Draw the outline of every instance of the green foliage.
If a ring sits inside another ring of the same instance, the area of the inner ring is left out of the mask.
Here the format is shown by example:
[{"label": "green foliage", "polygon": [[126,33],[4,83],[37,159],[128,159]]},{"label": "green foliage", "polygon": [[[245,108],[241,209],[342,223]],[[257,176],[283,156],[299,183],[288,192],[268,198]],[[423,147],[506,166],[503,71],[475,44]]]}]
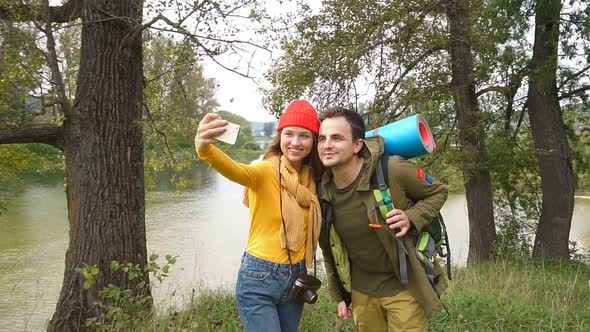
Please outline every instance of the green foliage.
[{"label": "green foliage", "polygon": [[[587,64],[590,60],[590,7],[587,1],[581,1],[571,0],[567,2],[559,2],[562,6],[562,18],[560,22],[560,50],[561,56],[568,60],[573,60],[577,61],[581,57],[585,57]],[[562,82],[570,85],[570,91],[574,87],[579,85],[579,79],[573,75],[575,72],[571,66],[563,66],[560,71],[562,72],[561,78]]]},{"label": "green foliage", "polygon": [[260,147],[257,143],[253,142],[247,142],[243,144],[241,148],[245,150],[260,151],[262,151]]},{"label": "green foliage", "polygon": [[218,105],[215,99],[215,80],[204,77],[202,66],[198,63],[198,58],[188,42],[180,42],[158,35],[147,37],[145,44],[144,70],[146,78],[144,92],[145,155],[146,183],[148,188],[152,188],[159,182],[165,179],[169,186],[181,189],[194,185],[185,175],[195,160],[195,154],[193,146],[193,139],[198,123],[204,114],[214,111]]},{"label": "green foliage", "polygon": [[580,193],[590,193],[590,103],[586,102],[585,103],[568,105],[564,110],[571,150],[576,179],[577,189]]},{"label": "green foliage", "polygon": [[[433,92],[445,90],[448,98],[448,91],[445,87],[449,75],[441,53],[445,46],[446,27],[439,11],[428,1],[395,2],[367,1],[362,2],[347,0],[343,1],[324,1],[320,12],[316,14],[299,13],[299,19],[295,22],[296,30],[293,36],[283,38],[282,47],[284,53],[267,73],[267,77],[274,87],[265,94],[265,103],[273,112],[280,112],[289,101],[297,97],[308,95],[320,109],[326,106],[343,105],[358,109],[360,102],[367,101],[373,116],[385,116],[382,122],[373,122],[378,125],[391,121],[402,109],[414,110],[412,103],[416,101],[416,87]],[[422,101],[425,95],[418,95]]]},{"label": "green foliage", "polygon": [[94,265],[89,265],[85,263],[84,262],[83,267],[79,268],[76,268],[75,271],[78,272],[84,276],[85,280],[83,286],[83,288],[87,290],[88,289],[95,284],[96,284],[95,276],[97,276],[99,272],[98,266]]},{"label": "green foliage", "polygon": [[0,213],[5,210],[10,199],[12,198],[23,188],[24,184],[22,180],[18,178],[17,173],[19,168],[23,165],[27,164],[25,160],[19,155],[15,153],[13,148],[8,146],[0,146]]},{"label": "green foliage", "polygon": [[23,190],[25,186],[24,178],[32,176],[46,176],[61,171],[64,166],[63,154],[58,150],[50,146],[42,144],[13,144],[11,145],[0,145],[0,213],[6,208],[10,200],[17,194]]},{"label": "green foliage", "polygon": [[[152,304],[152,299],[149,291],[151,287],[146,275],[151,274],[151,278],[162,282],[167,277],[171,267],[176,263],[176,256],[165,255],[165,264],[161,266],[157,263],[159,255],[153,253],[149,258],[149,263],[142,268],[139,264],[127,263],[121,263],[113,260],[110,267],[113,272],[123,272],[126,281],[139,280],[136,284],[135,289],[124,288],[119,285],[108,284],[99,292],[99,301],[94,302],[101,315],[87,319],[86,326],[99,331],[124,330],[130,330],[140,322],[148,320],[151,315],[150,309]],[[85,264],[80,268],[74,269],[85,277],[83,288],[88,289],[96,284],[96,278],[99,274],[98,266]]]},{"label": "green foliage", "polygon": [[[46,107],[44,104],[52,101],[52,89],[43,76],[47,74],[45,55],[39,41],[39,32],[32,24],[18,23],[0,20],[0,130],[23,127],[39,124],[60,123],[59,106]],[[25,187],[24,177],[41,176],[63,171],[64,163],[63,154],[55,148],[41,144],[14,144],[12,145],[0,145],[0,212],[5,209],[9,201]]]},{"label": "green foliage", "polygon": [[272,137],[274,133],[275,124],[272,122],[267,122],[265,123],[264,124],[263,131],[265,136],[268,137]]},{"label": "green foliage", "polygon": [[[540,178],[537,169],[537,158],[538,154],[535,148],[529,131],[522,132],[508,131],[501,129],[495,129],[490,132],[488,137],[488,153],[492,162],[490,166],[494,174],[493,181],[496,224],[498,231],[498,236],[494,254],[504,258],[516,258],[525,259],[530,257],[532,253],[531,245],[533,240],[541,210]],[[519,142],[518,146],[514,142]]]},{"label": "green foliage", "polygon": [[574,167],[576,176],[577,188],[580,191],[584,193],[590,193],[590,128],[582,131],[572,141],[572,151],[574,162]]},{"label": "green foliage", "polygon": [[37,35],[35,29],[23,24],[4,21],[0,21],[0,129],[10,126],[21,125],[30,121],[36,112],[42,111],[40,99],[28,98],[33,92],[41,87],[41,77],[39,73],[44,63],[44,56],[36,44]]},{"label": "green foliage", "polygon": [[235,302],[233,292],[221,289],[215,290],[210,290],[202,289],[195,300],[188,306],[188,310],[176,311],[169,315],[165,315],[158,320],[163,326],[172,327],[177,330],[188,329],[194,331],[243,331],[243,329]]}]

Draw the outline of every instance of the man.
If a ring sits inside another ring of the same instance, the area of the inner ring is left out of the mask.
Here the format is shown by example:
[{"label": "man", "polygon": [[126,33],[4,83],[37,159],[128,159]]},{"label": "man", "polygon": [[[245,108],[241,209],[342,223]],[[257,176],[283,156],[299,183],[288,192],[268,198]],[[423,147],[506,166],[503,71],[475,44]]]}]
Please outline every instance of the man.
[{"label": "man", "polygon": [[[331,297],[338,302],[338,316],[345,319],[353,316],[357,331],[425,331],[428,327],[428,314],[440,306],[439,295],[446,289],[446,280],[439,265],[435,263],[436,292],[429,281],[422,264],[416,256],[414,243],[418,232],[428,225],[442,207],[447,197],[447,189],[443,184],[433,181],[410,162],[398,156],[389,157],[387,172],[394,209],[387,213],[386,225],[380,218],[370,184],[371,176],[384,150],[383,138],[364,139],[365,128],[363,119],[358,113],[339,107],[326,109],[320,116],[321,121],[318,148],[321,161],[327,169],[320,182],[320,194],[324,218],[320,240],[328,279],[328,286]],[[397,240],[404,244],[407,254],[400,255],[406,262],[407,287],[400,280],[400,257]],[[352,311],[348,308],[352,302]]]}]

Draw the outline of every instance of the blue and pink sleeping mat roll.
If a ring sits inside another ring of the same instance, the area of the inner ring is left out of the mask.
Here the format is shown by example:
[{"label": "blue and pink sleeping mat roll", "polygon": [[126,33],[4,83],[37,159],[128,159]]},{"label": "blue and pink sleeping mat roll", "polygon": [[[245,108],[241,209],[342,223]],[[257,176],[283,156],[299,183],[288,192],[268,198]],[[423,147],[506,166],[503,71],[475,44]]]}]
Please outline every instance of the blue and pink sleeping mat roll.
[{"label": "blue and pink sleeping mat roll", "polygon": [[372,137],[378,135],[382,136],[385,142],[385,152],[391,155],[399,155],[407,159],[409,159],[430,153],[435,149],[435,142],[431,131],[424,117],[417,114],[367,132],[365,133],[366,138]]}]

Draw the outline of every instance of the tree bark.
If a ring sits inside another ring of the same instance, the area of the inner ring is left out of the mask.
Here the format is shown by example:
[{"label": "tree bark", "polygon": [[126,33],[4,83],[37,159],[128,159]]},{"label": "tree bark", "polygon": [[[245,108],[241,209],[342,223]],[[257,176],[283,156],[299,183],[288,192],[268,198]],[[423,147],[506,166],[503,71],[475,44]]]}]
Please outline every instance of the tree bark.
[{"label": "tree bark", "polygon": [[561,5],[560,0],[541,0],[536,2],[535,27],[535,39],[529,79],[528,102],[532,134],[535,146],[539,151],[538,163],[543,195],[542,209],[534,245],[533,253],[535,257],[558,258],[569,259],[569,252],[568,243],[574,205],[574,177],[570,150],[566,131],[559,102],[556,78],[559,35],[559,26]]},{"label": "tree bark", "polygon": [[471,78],[472,72],[472,60],[470,36],[471,24],[471,15],[468,0],[448,0],[446,4],[446,11],[450,29],[449,42],[451,61],[452,80],[451,85],[456,108],[460,146],[464,155],[463,170],[468,210],[469,228],[469,244],[468,265],[490,259],[493,253],[493,246],[496,239],[496,233],[494,219],[491,179],[490,173],[485,164],[487,160],[484,130],[481,122],[474,82]]},{"label": "tree bark", "polygon": [[62,150],[63,150],[63,129],[60,127],[48,125],[36,126],[17,128],[9,128],[0,130],[0,144],[38,143],[42,143],[50,145]]},{"label": "tree bark", "polygon": [[[72,112],[64,121],[64,152],[66,159],[68,214],[70,229],[63,284],[56,310],[48,327],[48,331],[83,331],[86,318],[99,315],[98,309],[92,302],[99,300],[99,291],[109,283],[133,290],[142,279],[129,281],[120,273],[111,270],[110,261],[129,262],[143,266],[147,263],[144,206],[143,147],[141,118],[142,88],[142,38],[128,38],[141,24],[143,0],[112,1],[102,0],[86,0],[83,4],[81,57],[75,102]],[[100,273],[96,277],[96,285],[87,290],[83,290],[84,277],[74,270],[84,264],[98,265]]]}]

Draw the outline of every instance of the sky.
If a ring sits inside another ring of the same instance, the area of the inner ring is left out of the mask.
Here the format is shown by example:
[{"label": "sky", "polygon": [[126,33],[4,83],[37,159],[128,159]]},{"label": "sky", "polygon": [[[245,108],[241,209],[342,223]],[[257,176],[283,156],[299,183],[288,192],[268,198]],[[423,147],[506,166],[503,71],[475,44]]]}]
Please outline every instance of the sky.
[{"label": "sky", "polygon": [[257,82],[234,73],[221,67],[208,59],[204,61],[204,72],[207,77],[214,78],[217,82],[216,98],[220,105],[219,109],[240,115],[250,121],[271,122],[277,119],[262,108],[262,96],[260,92],[258,83],[261,79],[263,73],[268,67],[270,62],[264,62],[265,59],[270,61],[270,54],[258,56],[260,63],[256,64],[254,69],[251,72]]}]

